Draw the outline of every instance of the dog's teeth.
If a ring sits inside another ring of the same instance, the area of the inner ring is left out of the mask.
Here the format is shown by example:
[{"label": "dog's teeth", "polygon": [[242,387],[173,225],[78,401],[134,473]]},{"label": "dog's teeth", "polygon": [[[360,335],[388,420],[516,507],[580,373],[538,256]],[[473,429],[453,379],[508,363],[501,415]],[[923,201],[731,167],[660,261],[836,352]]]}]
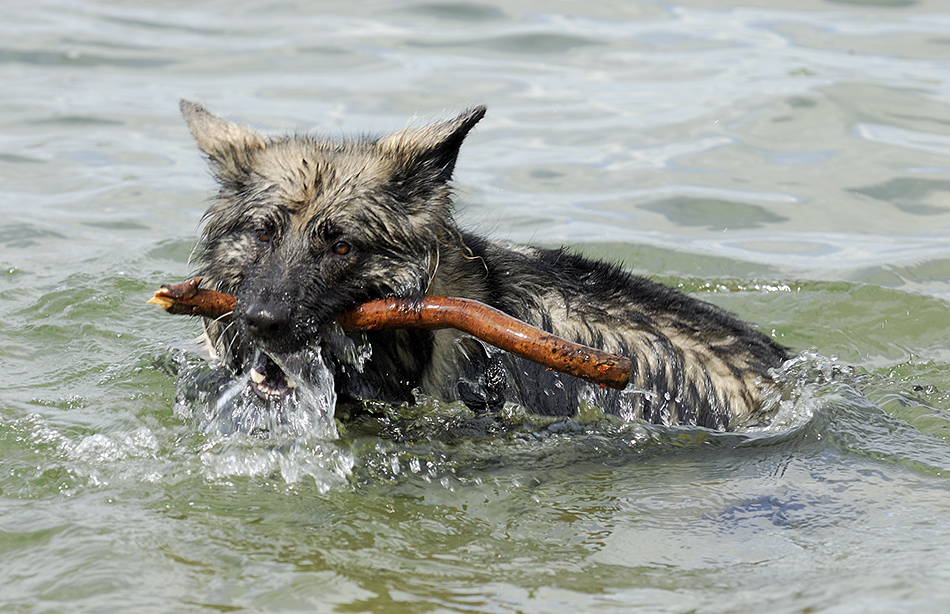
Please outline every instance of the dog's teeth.
[{"label": "dog's teeth", "polygon": [[287,388],[293,389],[297,387],[297,384],[292,379],[288,378],[286,378],[286,384]]},{"label": "dog's teeth", "polygon": [[252,368],[250,372],[250,378],[254,383],[259,385],[263,383],[265,379],[265,375]]}]

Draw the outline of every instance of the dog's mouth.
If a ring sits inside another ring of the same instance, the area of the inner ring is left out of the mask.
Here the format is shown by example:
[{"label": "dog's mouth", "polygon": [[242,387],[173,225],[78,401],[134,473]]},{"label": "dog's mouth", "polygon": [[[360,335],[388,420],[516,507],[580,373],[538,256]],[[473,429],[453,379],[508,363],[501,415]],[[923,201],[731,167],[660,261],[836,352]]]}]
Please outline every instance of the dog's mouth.
[{"label": "dog's mouth", "polygon": [[296,390],[297,385],[271,357],[261,352],[256,364],[250,369],[250,386],[256,395],[265,401],[273,401],[283,399]]},{"label": "dog's mouth", "polygon": [[362,371],[362,365],[369,357],[369,348],[357,348],[352,340],[337,327],[325,330],[318,340],[302,348],[286,352],[275,352],[252,346],[246,348],[242,366],[238,361],[239,370],[244,374],[243,379],[258,399],[270,402],[278,402],[290,399],[308,398],[314,395],[325,395],[334,388],[334,371],[327,357],[331,355]]}]

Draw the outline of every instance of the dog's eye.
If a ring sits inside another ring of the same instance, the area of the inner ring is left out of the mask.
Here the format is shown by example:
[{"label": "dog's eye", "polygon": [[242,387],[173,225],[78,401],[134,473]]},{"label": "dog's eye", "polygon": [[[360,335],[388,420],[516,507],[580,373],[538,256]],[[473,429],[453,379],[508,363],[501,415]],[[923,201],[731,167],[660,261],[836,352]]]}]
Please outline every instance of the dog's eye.
[{"label": "dog's eye", "polygon": [[336,241],[331,248],[334,254],[342,256],[348,254],[352,249],[352,245],[345,241]]},{"label": "dog's eye", "polygon": [[272,236],[270,232],[266,229],[257,229],[256,232],[257,239],[262,243],[267,243],[271,241]]}]

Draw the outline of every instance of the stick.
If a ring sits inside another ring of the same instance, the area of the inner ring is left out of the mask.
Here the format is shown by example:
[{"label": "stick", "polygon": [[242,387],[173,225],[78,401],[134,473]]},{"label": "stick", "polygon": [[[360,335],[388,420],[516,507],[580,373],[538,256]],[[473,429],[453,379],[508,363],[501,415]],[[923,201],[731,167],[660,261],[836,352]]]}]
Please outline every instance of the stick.
[{"label": "stick", "polygon": [[176,314],[207,317],[213,319],[218,319],[230,315],[234,310],[236,298],[232,295],[198,287],[203,278],[196,277],[179,284],[163,285],[147,303],[156,304],[169,313]]},{"label": "stick", "polygon": [[[572,375],[600,385],[620,389],[625,388],[629,380],[632,364],[629,358],[572,342],[537,328],[480,302],[463,298],[426,297],[418,302],[393,298],[367,302],[342,315],[338,321],[343,330],[388,330],[404,328],[434,329],[455,328],[501,349],[554,370]],[[198,287],[202,278],[195,278],[180,284],[163,285],[148,302],[157,304],[169,313],[208,317],[214,319],[230,316],[234,309],[235,296]]]},{"label": "stick", "polygon": [[619,389],[625,388],[629,380],[632,362],[626,357],[609,353],[569,341],[530,325],[481,302],[467,299],[429,296],[416,303],[406,300],[392,298],[367,302],[342,315],[338,320],[343,330],[383,330],[403,328],[439,329],[455,328],[501,349],[554,370],[566,373],[596,383]]}]

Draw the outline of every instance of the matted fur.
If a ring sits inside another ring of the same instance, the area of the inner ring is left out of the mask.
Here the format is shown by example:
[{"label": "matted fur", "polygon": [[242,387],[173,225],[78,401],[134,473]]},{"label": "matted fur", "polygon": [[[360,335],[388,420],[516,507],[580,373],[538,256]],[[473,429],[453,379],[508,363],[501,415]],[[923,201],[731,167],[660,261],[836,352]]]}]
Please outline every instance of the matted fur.
[{"label": "matted fur", "polygon": [[[453,221],[450,180],[463,139],[486,112],[484,107],[471,108],[455,118],[377,138],[341,140],[294,136],[265,138],[246,128],[214,116],[197,104],[181,101],[183,115],[221,187],[206,215],[200,273],[208,286],[238,297],[232,327],[206,322],[207,333],[222,360],[239,372],[253,367],[246,362],[259,350],[272,357],[321,344],[330,357],[340,398],[412,402],[414,391],[490,411],[509,401],[545,415],[573,415],[581,402],[596,404],[606,412],[663,424],[693,424],[722,430],[756,417],[774,386],[769,372],[787,357],[783,347],[721,309],[608,264],[565,251],[503,244],[460,230]],[[324,333],[339,314],[363,301],[387,297],[419,298],[428,294],[476,299],[565,338],[629,356],[635,365],[627,391],[602,389],[492,349],[452,331],[399,331],[350,334],[373,349],[367,362],[359,368]]]}]

